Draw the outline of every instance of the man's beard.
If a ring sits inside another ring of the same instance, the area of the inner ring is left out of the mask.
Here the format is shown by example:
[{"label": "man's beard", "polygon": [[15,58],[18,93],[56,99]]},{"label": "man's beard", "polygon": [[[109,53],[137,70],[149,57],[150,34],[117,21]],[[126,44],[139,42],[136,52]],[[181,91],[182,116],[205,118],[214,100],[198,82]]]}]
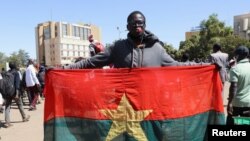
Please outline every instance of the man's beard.
[{"label": "man's beard", "polygon": [[128,34],[131,39],[136,42],[141,42],[142,41],[144,36],[144,31],[143,33],[135,35],[134,35],[130,33]]}]

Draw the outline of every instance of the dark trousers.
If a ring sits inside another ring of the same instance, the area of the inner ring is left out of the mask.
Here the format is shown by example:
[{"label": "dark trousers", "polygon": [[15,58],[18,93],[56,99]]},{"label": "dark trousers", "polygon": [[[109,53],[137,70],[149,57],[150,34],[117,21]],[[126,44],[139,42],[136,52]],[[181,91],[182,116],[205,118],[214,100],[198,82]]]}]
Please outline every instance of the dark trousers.
[{"label": "dark trousers", "polygon": [[28,87],[31,100],[30,107],[31,105],[34,109],[36,106],[39,95],[39,91],[36,85],[35,86],[29,87]]},{"label": "dark trousers", "polygon": [[15,101],[21,114],[23,120],[25,117],[26,117],[23,106],[21,99],[21,97],[17,98],[19,99],[15,98],[6,98],[5,113],[5,119],[6,123],[10,123],[10,112],[12,101],[12,100],[16,100]]},{"label": "dark trousers", "polygon": [[234,121],[233,117],[236,116],[250,117],[250,107],[233,107],[233,114],[232,115],[228,115],[227,118],[226,124],[229,125],[234,125]]}]

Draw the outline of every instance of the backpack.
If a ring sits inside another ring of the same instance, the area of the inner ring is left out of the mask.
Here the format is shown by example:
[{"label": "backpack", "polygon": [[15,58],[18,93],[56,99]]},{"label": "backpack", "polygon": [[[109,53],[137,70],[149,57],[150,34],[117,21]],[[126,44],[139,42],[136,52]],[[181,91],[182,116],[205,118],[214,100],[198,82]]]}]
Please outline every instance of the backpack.
[{"label": "backpack", "polygon": [[14,75],[12,73],[8,72],[5,72],[0,75],[2,75],[2,79],[0,81],[0,92],[5,100],[8,97],[13,97],[15,94],[14,79]]}]

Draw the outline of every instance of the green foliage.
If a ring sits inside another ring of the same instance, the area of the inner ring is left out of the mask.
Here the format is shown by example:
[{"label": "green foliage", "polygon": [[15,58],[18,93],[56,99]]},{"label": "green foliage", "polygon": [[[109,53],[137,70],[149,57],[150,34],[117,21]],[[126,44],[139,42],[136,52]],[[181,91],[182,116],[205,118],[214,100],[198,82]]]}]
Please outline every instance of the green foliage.
[{"label": "green foliage", "polygon": [[163,47],[166,51],[172,58],[176,58],[177,56],[177,50],[175,49],[174,48],[171,44],[163,43]]},{"label": "green foliage", "polygon": [[0,52],[0,68],[5,68],[5,63],[7,59],[7,58],[4,53]]},{"label": "green foliage", "polygon": [[199,43],[200,37],[199,35],[195,35],[193,36],[188,40],[184,41],[180,43],[180,48],[178,52],[178,59],[180,59],[183,53],[189,53],[190,55],[190,60],[194,60],[196,58],[200,58],[201,53],[202,53],[199,47]]},{"label": "green foliage", "polygon": [[236,47],[240,45],[247,45],[245,46],[249,47],[250,43],[248,40],[240,38],[240,37],[233,35],[233,31],[232,27],[227,27],[224,22],[219,21],[217,14],[211,14],[207,20],[203,20],[200,24],[201,30],[200,29],[200,34],[197,36],[193,36],[188,40],[181,42],[180,47],[178,52],[179,56],[185,52],[188,52],[190,55],[190,60],[197,58],[204,60],[212,53],[212,48],[215,43],[219,43],[222,47],[222,51],[228,53],[231,59],[233,56],[233,52],[235,48]]},{"label": "green foliage", "polygon": [[14,52],[8,57],[3,53],[0,52],[0,68],[4,68],[2,67],[6,68],[5,67],[6,62],[15,62],[17,65],[21,67],[25,67],[27,63],[27,61],[29,58],[29,54],[23,50],[20,49],[18,52]]},{"label": "green foliage", "polygon": [[223,51],[228,53],[229,54],[229,58],[233,58],[234,54],[233,53],[235,49],[235,47],[237,47],[243,45],[249,48],[250,48],[250,42],[248,40],[241,38],[238,36],[237,36],[231,35],[233,36],[229,36],[222,38],[221,39],[221,43],[220,41],[222,48]]}]

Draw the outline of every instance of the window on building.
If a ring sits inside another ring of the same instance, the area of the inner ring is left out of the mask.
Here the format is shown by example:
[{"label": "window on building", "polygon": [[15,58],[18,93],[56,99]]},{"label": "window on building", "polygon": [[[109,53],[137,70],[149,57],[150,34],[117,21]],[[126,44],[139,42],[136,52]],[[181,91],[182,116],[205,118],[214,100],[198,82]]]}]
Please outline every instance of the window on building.
[{"label": "window on building", "polygon": [[84,52],[82,51],[79,52],[80,55],[78,56],[84,56]]},{"label": "window on building", "polygon": [[62,32],[63,36],[67,36],[68,35],[67,30],[67,24],[62,24]]},{"label": "window on building", "polygon": [[87,29],[87,37],[91,34],[91,30],[89,29]]},{"label": "window on building", "polygon": [[80,51],[84,50],[83,49],[83,46],[81,45],[78,46]]},{"label": "window on building", "polygon": [[84,27],[83,34],[83,40],[87,40],[88,36],[88,33],[86,32],[88,32],[86,27],[85,29]]},{"label": "window on building", "polygon": [[51,38],[50,27],[51,26],[46,26],[44,29],[44,37],[45,41],[46,39],[50,39]]},{"label": "window on building", "polygon": [[63,57],[67,57],[68,56],[68,52],[67,51],[63,51],[62,57],[63,55]]},{"label": "window on building", "polygon": [[72,57],[73,55],[73,51],[69,51],[69,56]]},{"label": "window on building", "polygon": [[89,56],[91,54],[89,52],[85,52],[85,57]]},{"label": "window on building", "polygon": [[73,45],[71,44],[68,45],[68,50],[73,50]]},{"label": "window on building", "polygon": [[62,47],[63,50],[67,50],[68,48],[67,44],[63,44]]},{"label": "window on building", "polygon": [[57,25],[55,27],[55,37],[57,37],[58,36],[58,32]]},{"label": "window on building", "polygon": [[82,27],[80,27],[80,39],[83,40],[84,40],[84,28]]},{"label": "window on building", "polygon": [[73,36],[78,37],[80,37],[80,30],[78,26],[73,26],[73,30],[72,33],[73,31]]},{"label": "window on building", "polygon": [[87,46],[83,46],[85,52],[88,52],[89,51],[89,47]]}]

